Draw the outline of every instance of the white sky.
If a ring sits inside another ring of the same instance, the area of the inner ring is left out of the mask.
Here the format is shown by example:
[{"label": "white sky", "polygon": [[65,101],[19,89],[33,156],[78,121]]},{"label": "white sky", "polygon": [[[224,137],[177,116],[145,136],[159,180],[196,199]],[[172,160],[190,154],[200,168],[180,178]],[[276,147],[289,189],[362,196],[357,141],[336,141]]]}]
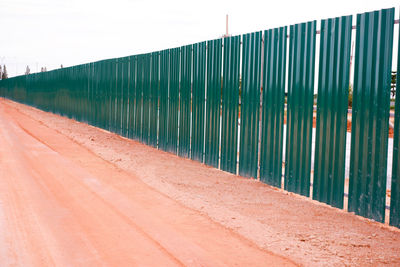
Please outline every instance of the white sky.
[{"label": "white sky", "polygon": [[359,13],[396,6],[396,19],[398,19],[398,9],[400,2],[389,0],[361,1],[343,0],[318,1],[300,0],[255,1],[249,0],[234,1],[200,0],[195,1],[173,0],[162,1],[128,0],[72,0],[68,1],[58,0],[0,0],[0,64],[7,64],[9,77],[25,73],[26,64],[30,66],[31,72],[35,72],[45,65],[49,71],[62,65],[69,66],[109,58],[118,57],[165,49],[220,37],[225,31],[225,16],[229,13],[229,32],[234,35],[312,20]]}]

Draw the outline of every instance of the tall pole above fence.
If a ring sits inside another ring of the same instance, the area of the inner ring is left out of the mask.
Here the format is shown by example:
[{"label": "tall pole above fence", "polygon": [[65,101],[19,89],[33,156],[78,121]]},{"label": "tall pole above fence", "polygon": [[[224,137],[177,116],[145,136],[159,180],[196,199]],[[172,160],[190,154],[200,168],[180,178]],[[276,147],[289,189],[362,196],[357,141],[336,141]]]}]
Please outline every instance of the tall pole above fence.
[{"label": "tall pole above fence", "polygon": [[226,37],[230,36],[229,35],[228,26],[228,13],[226,16]]}]

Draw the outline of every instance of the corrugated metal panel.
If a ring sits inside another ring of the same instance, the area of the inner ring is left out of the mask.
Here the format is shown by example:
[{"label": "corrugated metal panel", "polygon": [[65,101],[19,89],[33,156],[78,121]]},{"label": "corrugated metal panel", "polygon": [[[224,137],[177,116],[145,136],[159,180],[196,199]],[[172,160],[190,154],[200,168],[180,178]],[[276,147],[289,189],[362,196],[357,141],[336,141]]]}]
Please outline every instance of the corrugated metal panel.
[{"label": "corrugated metal panel", "polygon": [[150,86],[151,58],[151,54],[147,54],[143,55],[143,90],[143,109],[142,113],[143,118],[142,129],[142,135],[141,139],[143,143],[147,144],[149,143],[150,127]]},{"label": "corrugated metal panel", "polygon": [[[113,63],[112,80],[113,85],[112,86],[112,98],[113,102],[112,104],[111,131],[116,133],[117,129],[117,103],[118,103],[117,99],[118,95],[117,96],[118,86],[118,81],[117,77],[118,71],[118,59],[115,59]],[[82,71],[82,65],[78,71],[80,74]],[[79,105],[75,108],[80,109],[81,102]],[[76,91],[77,92],[79,92],[79,87],[78,87]],[[77,82],[78,86],[79,86],[80,81]],[[80,80],[83,77],[79,77]],[[74,113],[76,114],[76,110]]]},{"label": "corrugated metal panel", "polygon": [[129,121],[128,125],[129,131],[129,138],[133,139],[135,135],[135,122],[136,120],[135,115],[135,111],[136,81],[136,72],[137,68],[136,61],[136,56],[131,56],[130,59],[129,78],[130,76],[129,83]]},{"label": "corrugated metal panel", "polygon": [[117,59],[116,88],[116,115],[115,113],[116,119],[115,131],[117,134],[121,134],[122,130],[122,116],[123,94],[123,61],[122,57]]},{"label": "corrugated metal panel", "polygon": [[[85,112],[87,115],[89,124],[93,125],[97,127],[98,127],[98,114],[100,111],[98,104],[98,96],[99,94],[98,89],[99,91],[98,84],[98,69],[97,64],[93,63],[88,64],[91,72],[91,76],[90,78],[92,85],[93,92],[92,94],[92,98],[90,99],[86,99],[86,103]],[[52,72],[52,76],[54,77],[55,72]],[[55,92],[54,90],[54,98],[56,97]],[[55,104],[52,109],[55,110]],[[57,86],[55,83],[53,88]]]},{"label": "corrugated metal panel", "polygon": [[98,65],[98,77],[99,83],[98,88],[99,92],[98,107],[99,111],[98,120],[98,127],[103,128],[104,130],[105,124],[104,126],[105,116],[105,107],[104,103],[105,87],[104,85],[105,81],[104,73],[105,73],[104,61],[100,61],[97,65]]},{"label": "corrugated metal panel", "polygon": [[313,108],[314,74],[315,64],[315,45],[316,21],[303,23],[290,26],[289,66],[288,87],[287,112],[287,134],[285,164],[285,189],[302,195],[309,196],[310,185],[311,153],[312,130]]},{"label": "corrugated metal panel", "polygon": [[167,152],[168,142],[168,104],[169,70],[169,50],[165,50],[160,52],[160,100],[159,123],[159,148]]},{"label": "corrugated metal panel", "polygon": [[124,90],[125,92],[124,85],[124,76],[125,60],[124,58],[120,58],[119,60],[118,58],[118,65],[117,82],[118,88],[117,86],[118,97],[117,104],[118,102],[117,119],[117,133],[121,135],[123,134],[123,118],[124,98]]},{"label": "corrugated metal panel", "polygon": [[151,64],[150,99],[150,133],[149,144],[153,146],[153,147],[157,147],[157,132],[158,122],[157,124],[158,118],[158,104],[159,82],[159,52],[153,52],[151,55]]},{"label": "corrugated metal panel", "polygon": [[385,209],[387,159],[388,127],[390,96],[391,66],[392,62],[393,31],[394,9],[386,9],[357,15],[356,51],[355,58],[355,70],[352,115],[352,127],[349,194],[349,211],[353,211],[357,214],[382,222],[384,221]]},{"label": "corrugated metal panel", "polygon": [[260,101],[260,89],[261,67],[261,48],[262,36],[261,32],[257,32],[243,35],[242,75],[241,92],[241,103],[240,126],[240,146],[239,173],[241,176],[257,178],[258,162],[258,141]]},{"label": "corrugated metal panel", "polygon": [[[90,124],[94,124],[94,110],[95,88],[94,73],[93,69],[94,69],[93,63],[88,63],[85,67],[85,76],[87,88],[86,92],[82,94],[81,91],[78,97],[79,101],[83,102],[82,106],[82,110],[80,114],[80,120],[86,121]],[[48,96],[48,101],[53,97],[53,93],[49,89]],[[53,105],[49,103],[49,111],[54,113]],[[48,77],[51,77],[51,73],[46,73]],[[50,83],[49,79],[47,82]]]},{"label": "corrugated metal panel", "polygon": [[313,190],[313,198],[320,201],[339,208],[343,208],[344,187],[345,173],[345,161],[347,121],[349,78],[351,42],[352,20],[352,16],[344,16],[344,17],[329,19],[321,21],[321,33],[319,65],[318,93],[315,152]]},{"label": "corrugated metal panel", "polygon": [[93,117],[94,123],[93,125],[97,127],[101,127],[101,118],[102,112],[101,103],[102,89],[101,70],[102,72],[101,66],[102,68],[101,62],[96,62],[93,64],[94,70],[94,78],[96,82],[96,91],[94,105],[94,115]]},{"label": "corrugated metal panel", "polygon": [[205,101],[205,92],[206,58],[206,42],[202,42],[193,45],[193,77],[192,100],[192,130],[191,153],[191,158],[196,161],[203,162],[204,144],[204,123]]},{"label": "corrugated metal panel", "polygon": [[[111,60],[107,60],[106,63],[106,73],[107,81],[105,85],[106,86],[107,102],[106,109],[107,107],[106,113],[106,117],[104,122],[105,126],[105,129],[108,130],[110,129],[111,115],[111,86],[112,66],[112,62]],[[72,70],[71,68],[71,72],[70,76],[72,74]]]},{"label": "corrugated metal panel", "polygon": [[262,95],[263,99],[262,112],[262,122],[260,166],[260,180],[275,187],[281,187],[282,169],[283,131],[285,92],[286,58],[287,39],[287,27],[278,28],[264,31],[264,55],[263,78],[263,90]]},{"label": "corrugated metal panel", "polygon": [[87,106],[89,108],[91,103],[92,104],[92,109],[87,112],[91,113],[92,121],[93,121],[92,125],[99,127],[99,119],[100,111],[101,109],[99,104],[100,98],[100,94],[99,89],[100,91],[99,84],[99,66],[96,62],[92,64],[93,73],[94,89],[95,87],[94,94],[94,98],[90,104],[90,100]]},{"label": "corrugated metal panel", "polygon": [[[116,132],[116,116],[117,112],[116,109],[117,97],[116,93],[117,89],[117,77],[116,77],[118,72],[117,69],[117,59],[113,59],[112,61],[111,76],[110,83],[111,81],[111,88],[110,86],[111,94],[111,108],[110,113],[111,111],[110,118],[110,124],[109,131],[114,132]],[[79,84],[79,83],[80,82],[76,83]]]},{"label": "corrugated metal panel", "polygon": [[[94,99],[92,104],[93,108],[92,111],[91,109],[92,115],[93,125],[97,127],[102,127],[100,126],[101,112],[101,108],[100,104],[101,98],[101,83],[100,76],[101,66],[99,62],[95,62],[94,64],[93,62],[94,80],[96,85],[95,86],[95,94]],[[57,74],[56,72],[53,74]],[[88,103],[89,107],[90,103]],[[56,78],[59,79],[59,77]]]},{"label": "corrugated metal panel", "polygon": [[[123,86],[123,99],[122,120],[122,135],[126,137],[128,137],[128,129],[129,113],[128,115],[129,107],[129,57],[125,57],[124,59],[123,70],[123,82],[122,80]],[[101,101],[102,95],[100,92],[99,99],[99,104],[100,104],[99,108],[101,111]],[[101,75],[100,77],[97,79],[101,79]]]},{"label": "corrugated metal panel", "polygon": [[238,127],[239,94],[240,64],[240,36],[230,37],[224,38],[224,50],[223,73],[222,104],[222,124],[221,147],[221,161],[220,165],[221,169],[236,174]]},{"label": "corrugated metal panel", "polygon": [[[130,136],[129,135],[128,127],[129,117],[129,87],[130,83],[129,82],[129,78],[130,58],[126,56],[124,63],[124,81],[123,79],[124,87],[124,101],[122,121],[123,129],[123,135],[126,137]],[[101,100],[100,101],[100,110],[101,108]],[[100,100],[103,97],[101,96],[100,96]]]},{"label": "corrugated metal panel", "polygon": [[207,68],[206,111],[206,121],[205,144],[205,164],[207,164],[218,168],[219,157],[220,123],[221,91],[222,85],[221,81],[222,69],[222,39],[217,39],[215,40],[211,40],[207,42]]},{"label": "corrugated metal panel", "polygon": [[188,158],[190,151],[190,127],[191,105],[191,90],[192,68],[192,45],[189,45],[181,47],[181,54],[180,85],[179,117],[179,150],[178,152],[179,156]]},{"label": "corrugated metal panel", "polygon": [[[400,170],[397,168],[400,167],[400,154],[399,156],[400,148],[400,101],[400,57],[398,56],[397,66],[396,87],[396,93],[395,114],[394,137],[393,157],[392,174],[391,194],[390,219],[390,225],[392,225],[400,228]],[[400,55],[400,44],[398,47],[398,55]],[[400,33],[399,35],[399,45],[400,43]],[[399,34],[400,32],[400,26],[399,28]]]},{"label": "corrugated metal panel", "polygon": [[168,145],[167,152],[177,153],[178,129],[178,121],[179,99],[179,83],[180,61],[180,48],[170,49],[169,76],[169,81],[168,114]]},{"label": "corrugated metal panel", "polygon": [[[107,126],[106,130],[111,130],[112,115],[113,99],[113,91],[112,93],[113,84],[112,79],[114,67],[113,64],[114,62],[111,60],[109,60],[108,65],[108,77],[109,75],[108,84],[108,106],[107,123],[106,121]],[[76,70],[72,69],[71,70],[71,75],[73,75],[72,73]],[[74,82],[75,81],[70,82],[73,84]]]},{"label": "corrugated metal panel", "polygon": [[135,101],[135,116],[134,137],[136,139],[141,139],[142,131],[143,105],[143,98],[142,100],[143,92],[143,82],[144,76],[143,78],[144,68],[144,59],[143,55],[139,55],[138,57],[137,55],[137,69],[136,80]]}]

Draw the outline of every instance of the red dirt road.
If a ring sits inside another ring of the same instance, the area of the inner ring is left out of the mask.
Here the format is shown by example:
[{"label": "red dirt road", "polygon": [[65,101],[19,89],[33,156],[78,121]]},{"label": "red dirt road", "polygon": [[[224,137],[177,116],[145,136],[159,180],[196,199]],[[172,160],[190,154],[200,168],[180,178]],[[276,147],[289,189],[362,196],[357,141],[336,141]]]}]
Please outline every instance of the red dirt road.
[{"label": "red dirt road", "polygon": [[267,263],[275,265],[294,265],[291,261],[260,248],[246,239],[195,211],[188,208],[149,187],[134,175],[128,174],[62,135],[15,111],[1,103],[0,109],[0,265],[39,266],[55,265],[60,266],[134,266],[167,266],[184,265],[188,266],[257,265],[261,266]]},{"label": "red dirt road", "polygon": [[69,265],[78,266],[129,266],[133,265],[152,266],[186,265],[191,266],[247,265],[254,266],[288,265],[325,266],[352,265],[361,266],[400,265],[400,230],[362,218],[308,199],[266,185],[256,181],[229,174],[190,160],[166,153],[91,126],[0,98],[0,266],[14,265],[23,266]]}]

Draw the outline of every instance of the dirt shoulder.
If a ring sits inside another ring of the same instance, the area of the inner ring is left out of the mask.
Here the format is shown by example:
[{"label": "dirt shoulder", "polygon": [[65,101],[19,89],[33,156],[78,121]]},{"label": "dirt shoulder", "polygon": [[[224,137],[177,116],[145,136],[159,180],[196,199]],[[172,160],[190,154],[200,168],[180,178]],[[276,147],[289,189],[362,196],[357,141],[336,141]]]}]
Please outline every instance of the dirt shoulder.
[{"label": "dirt shoulder", "polygon": [[23,114],[68,138],[108,162],[133,175],[157,191],[202,214],[223,226],[253,242],[260,247],[306,266],[325,265],[356,265],[360,266],[377,265],[400,265],[400,230],[389,226],[371,221],[298,195],[292,194],[257,181],[230,174],[191,160],[182,158],[150,147],[133,140],[129,140],[103,130],[56,115],[43,112],[33,108],[6,100],[0,100],[9,109]]}]

